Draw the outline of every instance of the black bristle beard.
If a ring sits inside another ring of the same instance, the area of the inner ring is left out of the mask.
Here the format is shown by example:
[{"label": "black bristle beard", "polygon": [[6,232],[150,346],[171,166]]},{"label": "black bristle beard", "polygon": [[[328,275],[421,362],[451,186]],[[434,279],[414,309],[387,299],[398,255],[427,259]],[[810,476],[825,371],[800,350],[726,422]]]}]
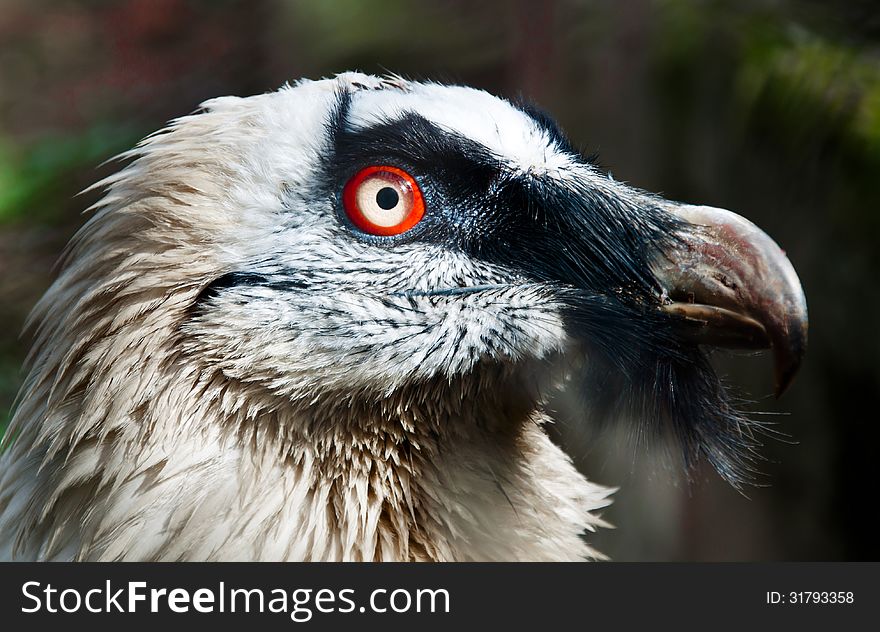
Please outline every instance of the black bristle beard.
[{"label": "black bristle beard", "polygon": [[681,337],[680,321],[660,310],[664,300],[662,287],[652,273],[652,262],[669,250],[691,230],[647,195],[640,196],[627,189],[615,197],[571,186],[564,190],[553,186],[538,193],[547,212],[562,230],[531,231],[530,242],[517,245],[531,254],[533,274],[546,281],[555,280],[565,285],[559,295],[569,307],[565,316],[574,338],[583,341],[587,359],[575,386],[582,394],[589,419],[600,426],[615,421],[635,424],[633,435],[654,442],[671,436],[681,448],[682,460],[690,479],[702,458],[709,462],[724,479],[738,489],[758,482],[761,438],[773,432],[766,423],[748,417],[734,401],[709,361],[707,351]]},{"label": "black bristle beard", "polygon": [[680,447],[683,464],[690,480],[700,460],[705,459],[729,483],[738,490],[759,483],[759,471],[761,438],[775,434],[766,422],[750,418],[740,408],[743,402],[734,400],[711,365],[706,351],[678,339],[665,316],[619,304],[611,306],[607,300],[582,296],[569,315],[569,321],[584,343],[586,359],[581,370],[573,378],[573,387],[577,390],[589,422],[599,427],[618,422],[634,424],[633,433],[639,440],[657,441],[671,436]]}]

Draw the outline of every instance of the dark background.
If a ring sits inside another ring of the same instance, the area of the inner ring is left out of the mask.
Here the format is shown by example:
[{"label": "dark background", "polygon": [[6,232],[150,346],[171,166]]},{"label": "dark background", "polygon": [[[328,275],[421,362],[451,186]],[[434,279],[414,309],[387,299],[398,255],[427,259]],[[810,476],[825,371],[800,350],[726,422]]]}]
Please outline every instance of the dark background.
[{"label": "dark background", "polygon": [[768,357],[720,357],[717,365],[733,384],[756,401],[749,409],[769,416],[792,439],[765,444],[764,484],[741,495],[704,468],[690,485],[661,449],[634,448],[620,432],[591,433],[562,399],[557,430],[575,460],[594,481],[622,486],[605,517],[617,526],[592,538],[598,548],[618,560],[859,560],[880,558],[872,509],[878,498],[877,458],[880,333],[874,326],[880,304],[880,8],[875,0],[840,2],[777,0],[695,1],[672,0],[513,2],[456,0],[408,2],[402,0],[285,2],[278,0],[128,0],[117,2],[0,0],[0,426],[6,425],[28,342],[18,336],[30,308],[51,281],[53,264],[95,195],[73,195],[114,168],[97,165],[173,117],[193,111],[201,100],[222,94],[246,95],[274,89],[286,81],[352,69],[462,82],[509,97],[526,96],[553,114],[585,153],[596,151],[616,178],[679,200],[731,208],[757,222],[786,249],[803,281],[810,307],[810,348],[801,374],[782,401],[773,400]]}]

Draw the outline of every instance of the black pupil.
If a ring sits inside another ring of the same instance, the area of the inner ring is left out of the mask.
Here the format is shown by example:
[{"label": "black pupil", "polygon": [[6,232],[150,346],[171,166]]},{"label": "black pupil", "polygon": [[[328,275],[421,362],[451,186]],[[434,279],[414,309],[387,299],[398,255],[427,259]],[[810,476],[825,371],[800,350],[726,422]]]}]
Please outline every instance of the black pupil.
[{"label": "black pupil", "polygon": [[389,210],[394,208],[399,202],[399,194],[393,187],[384,187],[378,191],[376,195],[376,201],[379,207],[384,210]]}]

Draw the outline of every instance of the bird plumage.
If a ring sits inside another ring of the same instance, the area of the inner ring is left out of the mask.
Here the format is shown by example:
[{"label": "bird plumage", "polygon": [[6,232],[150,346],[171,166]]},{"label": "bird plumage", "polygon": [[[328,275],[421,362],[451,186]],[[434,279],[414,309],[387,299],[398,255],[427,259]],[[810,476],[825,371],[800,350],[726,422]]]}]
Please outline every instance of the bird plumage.
[{"label": "bird plumage", "polygon": [[[95,186],[107,190],[71,243],[59,277],[34,309],[28,373],[0,463],[0,559],[64,560],[566,560],[598,557],[580,535],[599,526],[611,490],[587,481],[545,434],[547,398],[586,363],[613,374],[617,355],[666,364],[691,353],[657,309],[664,291],[650,269],[657,250],[672,241],[680,223],[656,199],[614,181],[576,154],[555,127],[525,109],[469,88],[347,73],[325,81],[304,81],[258,97],[213,99],[124,155],[130,164]],[[370,161],[404,166],[416,175],[430,206],[423,222],[405,234],[389,238],[360,234],[340,212],[342,183]],[[735,436],[742,418],[719,411],[717,435]],[[568,231],[590,236],[551,253]],[[714,385],[712,370],[700,364],[694,374]],[[721,393],[698,394],[711,404]]]}]

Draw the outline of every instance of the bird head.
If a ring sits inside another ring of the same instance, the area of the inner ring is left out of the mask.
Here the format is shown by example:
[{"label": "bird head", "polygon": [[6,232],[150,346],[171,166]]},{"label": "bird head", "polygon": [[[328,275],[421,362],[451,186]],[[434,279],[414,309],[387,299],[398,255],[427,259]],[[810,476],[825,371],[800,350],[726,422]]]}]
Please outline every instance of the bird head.
[{"label": "bird head", "polygon": [[[260,97],[212,99],[198,114],[180,119],[133,151],[134,162],[106,182],[110,191],[74,249],[137,270],[130,282],[158,301],[168,301],[165,288],[174,286],[180,355],[196,357],[229,379],[271,392],[276,399],[304,406],[323,396],[378,403],[395,393],[467,383],[461,398],[489,388],[539,401],[556,380],[566,380],[583,394],[593,416],[634,416],[650,427],[668,427],[683,443],[688,460],[704,457],[735,484],[747,477],[754,425],[733,407],[706,356],[710,347],[773,348],[778,392],[784,390],[800,363],[806,343],[806,304],[794,269],[778,246],[750,222],[725,210],[677,204],[618,182],[580,154],[545,113],[470,88],[347,73],[328,80],[304,81]],[[97,244],[114,230],[114,248],[98,256]]]}]

